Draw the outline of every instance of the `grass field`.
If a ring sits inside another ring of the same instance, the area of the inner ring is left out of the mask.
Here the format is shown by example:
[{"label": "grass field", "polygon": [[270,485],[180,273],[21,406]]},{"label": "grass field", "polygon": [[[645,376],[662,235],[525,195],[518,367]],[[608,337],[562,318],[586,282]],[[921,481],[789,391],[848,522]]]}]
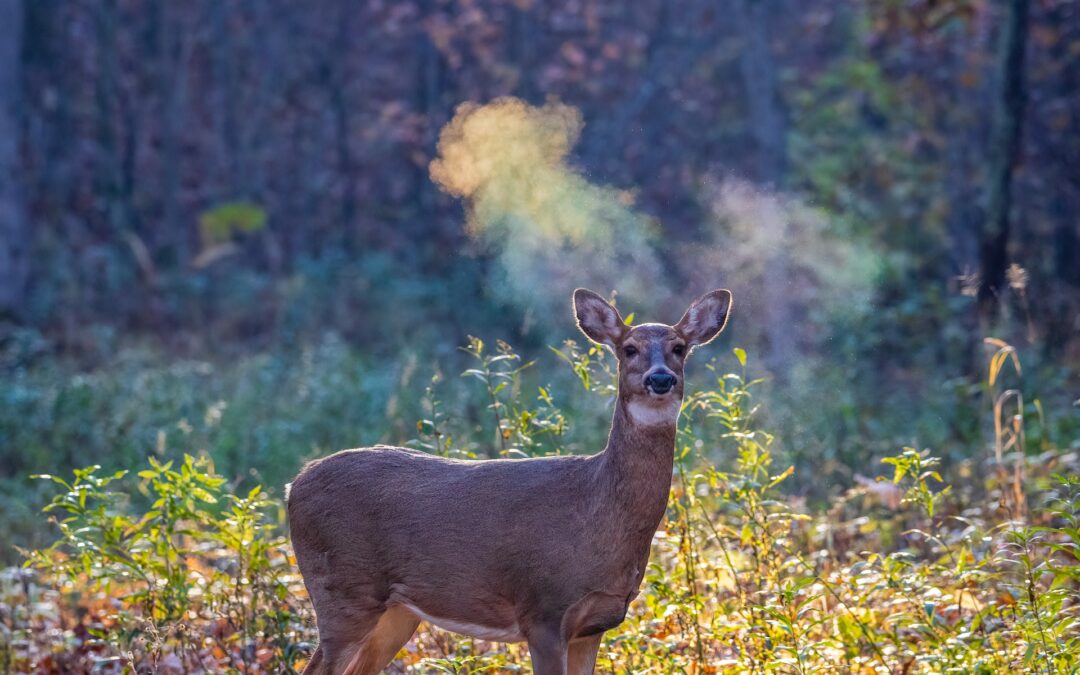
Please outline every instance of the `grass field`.
[{"label": "grass field", "polygon": [[[774,463],[772,434],[759,427],[753,381],[710,367],[711,385],[687,395],[676,450],[676,466],[667,517],[656,537],[642,592],[625,623],[606,634],[598,667],[604,673],[933,673],[1076,672],[1080,665],[1080,489],[1076,452],[1050,447],[1040,454],[1024,454],[1021,392],[1010,387],[1021,364],[1010,346],[992,341],[986,383],[995,431],[990,447],[973,449],[971,461],[952,467],[948,484],[931,450],[900,448],[869,478],[824,506],[809,505],[787,487],[815,478]],[[172,462],[152,457],[140,471],[110,473],[92,467],[68,476],[43,476],[54,494],[45,512],[56,528],[53,545],[29,553],[27,567],[4,572],[0,600],[0,665],[10,672],[295,672],[301,670],[316,640],[311,611],[284,533],[284,505],[259,487],[238,491],[214,470],[213,457],[187,455]],[[498,427],[504,456],[558,451],[572,434],[554,392],[534,396],[522,392],[520,359],[506,344],[492,350],[476,339],[467,348],[477,361],[468,373],[490,397],[491,424]],[[393,662],[394,672],[467,673],[529,671],[525,645],[503,645],[467,639],[424,626]],[[475,456],[480,444],[455,435],[432,386],[412,445],[448,456]],[[560,353],[586,392],[603,403],[611,396],[611,366],[603,351],[565,347]]]}]

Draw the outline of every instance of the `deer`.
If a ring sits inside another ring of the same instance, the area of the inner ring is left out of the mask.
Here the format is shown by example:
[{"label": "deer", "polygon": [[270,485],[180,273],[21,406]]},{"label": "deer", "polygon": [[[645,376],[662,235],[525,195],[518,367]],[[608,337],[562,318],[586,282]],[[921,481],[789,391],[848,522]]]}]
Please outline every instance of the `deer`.
[{"label": "deer", "polygon": [[676,427],[682,408],[685,362],[695,348],[707,344],[725,328],[732,303],[729,290],[713,290],[694,301],[676,325],[649,323],[628,326],[614,306],[593,291],[577,289],[572,296],[577,326],[589,340],[612,351],[617,358],[617,394],[606,447],[600,453],[519,459],[455,460],[390,445],[342,451],[308,463],[286,489],[288,520],[295,558],[314,608],[319,642],[303,674],[366,675],[382,671],[424,621],[446,630],[490,642],[526,642],[536,675],[592,674],[604,633],[621,624],[642,583],[654,536],[666,512],[673,473]]}]

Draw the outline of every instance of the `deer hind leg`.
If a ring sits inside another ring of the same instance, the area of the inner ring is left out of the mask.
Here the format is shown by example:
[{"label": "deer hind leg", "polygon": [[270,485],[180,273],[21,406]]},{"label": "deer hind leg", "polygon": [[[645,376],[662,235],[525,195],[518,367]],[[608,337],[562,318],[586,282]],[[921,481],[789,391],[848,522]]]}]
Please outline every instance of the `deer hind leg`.
[{"label": "deer hind leg", "polygon": [[594,635],[575,639],[569,643],[567,662],[567,675],[592,675],[594,670],[603,633],[598,633]]},{"label": "deer hind leg", "polygon": [[528,646],[535,675],[567,675],[567,643],[559,635],[557,631],[537,631],[528,636]]},{"label": "deer hind leg", "polygon": [[386,667],[405,643],[411,638],[419,623],[419,619],[411,612],[400,606],[393,606],[385,611],[378,619],[372,629],[361,638],[347,645],[338,656],[337,662],[346,664],[342,670],[333,672],[343,675],[375,675]]}]

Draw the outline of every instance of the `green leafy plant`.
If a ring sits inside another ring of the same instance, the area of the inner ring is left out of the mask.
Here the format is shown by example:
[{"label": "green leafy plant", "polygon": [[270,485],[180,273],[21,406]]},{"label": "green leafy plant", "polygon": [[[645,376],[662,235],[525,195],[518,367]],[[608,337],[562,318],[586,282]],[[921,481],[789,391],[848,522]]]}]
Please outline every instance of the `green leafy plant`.
[{"label": "green leafy plant", "polygon": [[200,662],[207,650],[237,669],[249,670],[255,662],[290,671],[294,653],[296,623],[304,617],[293,608],[295,600],[287,580],[294,574],[284,540],[277,534],[268,513],[277,506],[257,486],[241,496],[225,490],[225,479],[215,474],[209,460],[186,455],[178,462],[148,459],[149,468],[139,471],[136,488],[150,504],[145,510],[132,509],[126,470],[101,475],[99,465],[77,470],[71,480],[56,476],[39,476],[59,486],[62,491],[46,506],[61,534],[50,547],[30,553],[27,564],[70,586],[103,593],[121,600],[110,620],[124,629],[109,633],[130,668],[158,667],[167,658],[182,665]]},{"label": "green leafy plant", "polygon": [[[599,656],[600,671],[676,673],[1071,673],[1080,668],[1080,482],[1075,471],[1051,475],[1037,465],[1073,466],[1070,457],[1043,445],[1037,458],[1021,453],[1022,419],[995,426],[989,475],[967,483],[950,484],[946,462],[910,447],[883,460],[893,475],[859,483],[824,511],[802,501],[789,490],[798,475],[793,466],[776,470],[779,438],[762,427],[763,410],[754,398],[761,381],[747,376],[748,354],[735,349],[738,373],[709,364],[710,384],[687,395],[677,437],[672,488],[666,522],[656,536],[642,591],[622,626],[606,634]],[[63,647],[46,647],[66,659],[62,667],[79,668],[88,658],[71,645],[92,645],[96,667],[116,663],[132,671],[197,667],[211,661],[219,671],[291,672],[310,652],[314,631],[280,526],[283,506],[259,488],[238,492],[214,471],[210,460],[186,455],[172,462],[155,457],[135,475],[89,467],[69,478],[44,477],[60,490],[46,508],[60,530],[55,544],[29,554],[37,590],[25,578],[0,580],[0,662],[24,670],[36,662],[22,645],[33,642],[34,611],[55,587],[93,617],[84,639],[69,634]],[[562,452],[578,436],[565,420],[576,412],[557,405],[547,386],[532,399],[521,358],[503,342],[492,352],[475,337],[465,349],[473,363],[460,382],[482,383],[453,395],[477,394],[494,422],[468,429],[443,401],[441,376],[428,385],[414,444],[425,451],[461,458],[476,457],[475,448],[491,447],[493,429],[506,441],[504,455]],[[407,672],[469,673],[528,671],[526,648],[461,638],[424,625],[393,666]],[[557,357],[570,366],[572,389],[610,407],[612,372],[606,352],[565,344]],[[999,386],[1003,356],[994,356],[996,380]],[[999,453],[1011,469],[1003,474],[996,470]]]},{"label": "green leafy plant", "polygon": [[533,361],[523,363],[521,358],[507,342],[497,341],[495,353],[485,351],[486,346],[482,339],[470,336],[468,345],[461,349],[475,359],[478,365],[463,372],[461,376],[475,379],[482,383],[488,397],[488,408],[493,416],[495,436],[499,456],[525,457],[538,453],[543,436],[550,437],[555,449],[566,428],[565,419],[548,390],[543,387],[538,387],[537,404],[530,406],[523,401],[520,391],[521,373],[535,365]]},{"label": "green leafy plant", "polygon": [[[941,463],[938,458],[929,456],[929,451],[920,452],[910,447],[904,449],[901,455],[884,458],[881,462],[892,465],[895,469],[892,482],[898,485],[910,477],[910,483],[904,499],[906,503],[916,504],[924,510],[927,516],[932,519],[934,516],[936,505],[946,498],[951,490],[951,486],[946,485],[936,467]],[[931,479],[942,488],[936,491],[932,489],[929,483]]]}]

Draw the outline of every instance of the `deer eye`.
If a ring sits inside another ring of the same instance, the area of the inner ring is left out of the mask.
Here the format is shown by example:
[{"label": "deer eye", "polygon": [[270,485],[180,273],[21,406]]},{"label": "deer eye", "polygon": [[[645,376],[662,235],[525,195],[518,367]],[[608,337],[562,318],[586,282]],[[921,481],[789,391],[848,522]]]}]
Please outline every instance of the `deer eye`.
[{"label": "deer eye", "polygon": [[632,357],[638,354],[638,349],[631,345],[629,345],[624,348],[624,352],[627,357]]},{"label": "deer eye", "polygon": [[677,344],[672,349],[673,353],[677,356],[683,356],[685,353],[685,345]]}]

